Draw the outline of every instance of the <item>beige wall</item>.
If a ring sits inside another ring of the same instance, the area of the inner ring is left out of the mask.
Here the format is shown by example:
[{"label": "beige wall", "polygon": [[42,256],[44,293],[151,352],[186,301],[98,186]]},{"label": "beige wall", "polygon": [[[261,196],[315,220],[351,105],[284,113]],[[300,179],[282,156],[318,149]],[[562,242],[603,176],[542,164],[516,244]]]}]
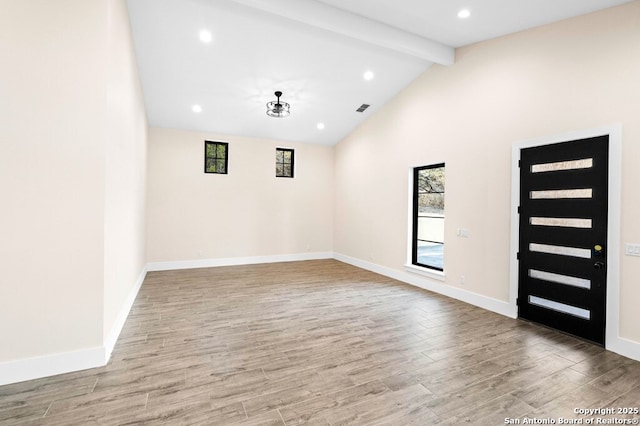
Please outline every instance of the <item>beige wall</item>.
[{"label": "beige wall", "polygon": [[[640,156],[640,54],[640,1],[631,4],[459,49],[453,67],[434,66],[336,147],[336,211],[334,237],[334,252],[400,271],[406,262],[408,203],[408,169],[413,166],[446,162],[446,285],[459,286],[459,278],[465,275],[465,290],[504,301],[509,300],[511,146],[517,141],[620,123],[623,127],[622,242],[640,242],[640,202],[634,182],[640,181],[640,170],[636,165]],[[620,324],[622,336],[640,343],[640,311],[635,306],[640,299],[640,258],[623,256],[621,260],[621,301]],[[455,237],[456,228],[469,228],[470,238]]]},{"label": "beige wall", "polygon": [[2,0],[0,19],[0,193],[1,199],[0,215],[0,373],[24,366],[5,363],[37,357],[99,349],[104,345],[105,330],[113,328],[114,316],[144,266],[144,196],[145,118],[128,40],[128,21],[124,12],[124,0],[29,0]]},{"label": "beige wall", "polygon": [[106,35],[104,31],[105,3],[78,0],[39,1],[3,0],[0,16],[0,117],[0,193],[2,197],[0,212],[0,329],[0,361],[73,350],[101,345],[102,315],[104,187],[104,151],[105,143],[103,114]]},{"label": "beige wall", "polygon": [[[333,147],[174,130],[151,128],[150,133],[148,187],[148,261],[155,262],[282,255],[325,252],[331,252],[333,242]],[[204,174],[204,140],[229,142],[229,175]],[[275,151],[276,147],[295,148],[295,178],[275,178]]]},{"label": "beige wall", "polygon": [[146,116],[125,1],[121,0],[108,0],[108,25],[106,109],[107,130],[106,137],[105,218],[104,339],[117,338],[123,308],[128,309],[126,302],[146,263],[145,243],[146,239],[145,209],[147,130]]}]

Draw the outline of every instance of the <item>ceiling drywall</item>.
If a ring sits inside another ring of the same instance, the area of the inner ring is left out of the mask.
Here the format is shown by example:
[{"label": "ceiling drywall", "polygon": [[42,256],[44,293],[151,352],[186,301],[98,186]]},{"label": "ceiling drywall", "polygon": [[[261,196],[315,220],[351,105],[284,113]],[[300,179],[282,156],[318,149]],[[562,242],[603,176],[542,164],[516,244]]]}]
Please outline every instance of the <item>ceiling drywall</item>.
[{"label": "ceiling drywall", "polygon": [[[153,126],[330,145],[338,142],[434,63],[453,67],[455,48],[552,22],[628,2],[623,0],[381,0],[127,0],[149,122]],[[291,104],[291,115],[286,118],[271,118],[266,115],[266,103],[275,99],[275,90],[283,91],[282,100]],[[461,20],[456,14],[465,7],[469,9],[471,16]],[[200,34],[205,29],[213,38],[207,43],[201,41]],[[364,113],[355,111],[364,103],[371,105]],[[367,81],[363,75],[369,70],[374,77]],[[194,105],[200,106],[201,112],[193,112]]]}]

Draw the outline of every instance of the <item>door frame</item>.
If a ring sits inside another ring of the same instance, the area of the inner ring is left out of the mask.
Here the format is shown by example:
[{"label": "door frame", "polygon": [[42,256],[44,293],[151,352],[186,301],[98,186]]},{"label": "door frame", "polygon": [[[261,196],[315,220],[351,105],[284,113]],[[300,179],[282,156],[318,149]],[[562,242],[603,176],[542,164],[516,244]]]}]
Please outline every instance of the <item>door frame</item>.
[{"label": "door frame", "polygon": [[521,149],[606,135],[609,135],[609,164],[608,187],[607,269],[606,315],[605,338],[605,348],[620,353],[628,353],[626,341],[619,337],[620,301],[620,227],[622,166],[622,127],[619,123],[611,125],[582,131],[577,131],[514,142],[512,146],[511,189],[510,271],[509,305],[517,317],[518,309],[516,300],[518,295],[518,263],[517,256],[519,244],[519,216],[517,211],[520,198],[520,172],[518,163]]}]

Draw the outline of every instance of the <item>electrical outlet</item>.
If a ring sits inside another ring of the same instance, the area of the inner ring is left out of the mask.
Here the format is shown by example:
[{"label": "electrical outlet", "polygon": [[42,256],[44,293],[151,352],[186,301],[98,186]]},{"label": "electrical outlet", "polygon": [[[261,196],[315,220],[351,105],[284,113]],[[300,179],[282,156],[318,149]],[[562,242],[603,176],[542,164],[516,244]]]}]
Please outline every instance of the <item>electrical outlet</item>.
[{"label": "electrical outlet", "polygon": [[463,275],[460,276],[459,284],[462,286],[466,285],[465,284],[465,276]]},{"label": "electrical outlet", "polygon": [[625,250],[625,254],[631,256],[640,256],[640,244],[635,244],[627,243],[626,246]]}]

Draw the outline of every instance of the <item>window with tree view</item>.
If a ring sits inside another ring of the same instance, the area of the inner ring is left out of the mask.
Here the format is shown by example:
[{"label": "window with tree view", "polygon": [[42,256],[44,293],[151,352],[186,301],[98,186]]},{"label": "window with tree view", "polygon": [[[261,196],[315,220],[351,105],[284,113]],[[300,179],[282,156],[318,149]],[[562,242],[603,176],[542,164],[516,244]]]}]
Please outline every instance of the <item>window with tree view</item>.
[{"label": "window with tree view", "polygon": [[414,169],[413,198],[413,226],[412,249],[412,264],[443,271],[444,261],[444,230],[445,208],[445,165],[443,163],[434,165],[419,167]]},{"label": "window with tree view", "polygon": [[294,178],[294,150],[285,148],[276,148],[276,177],[285,177]]},{"label": "window with tree view", "polygon": [[228,164],[228,143],[220,142],[205,141],[205,173],[227,174]]}]

